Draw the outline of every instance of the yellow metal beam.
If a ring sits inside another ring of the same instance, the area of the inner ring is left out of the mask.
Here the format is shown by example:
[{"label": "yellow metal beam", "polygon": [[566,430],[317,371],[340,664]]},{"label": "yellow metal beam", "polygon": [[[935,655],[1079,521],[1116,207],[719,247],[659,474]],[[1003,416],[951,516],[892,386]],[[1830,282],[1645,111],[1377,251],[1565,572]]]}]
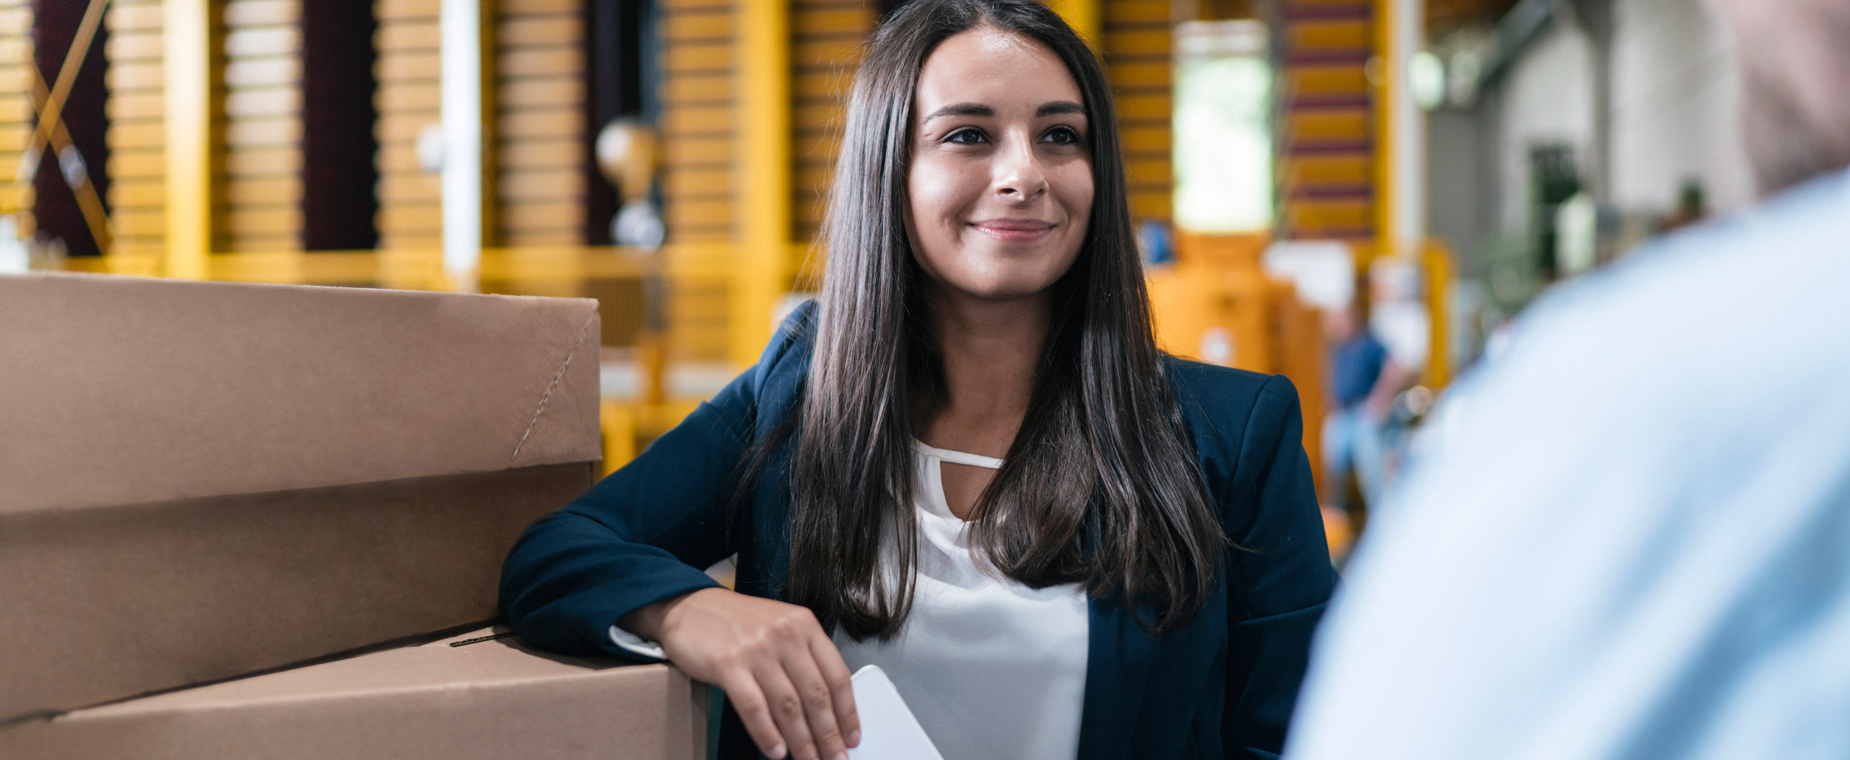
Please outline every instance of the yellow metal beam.
[{"label": "yellow metal beam", "polygon": [[[739,250],[735,245],[673,245],[656,252],[613,246],[550,246],[482,249],[483,279],[524,283],[578,283],[590,280],[640,280],[652,266],[660,266],[671,281],[729,282],[735,276]],[[249,250],[212,252],[202,279],[290,284],[337,284],[370,283],[399,289],[446,290],[440,248],[347,251]],[[76,257],[63,260],[66,271],[151,276],[160,275],[164,261],[162,256],[121,253],[103,257]]]},{"label": "yellow metal beam", "polygon": [[[51,139],[54,128],[62,125],[62,110],[95,37],[95,33],[101,24],[108,0],[90,0],[57,78],[45,101],[45,106],[37,113],[37,127],[28,147],[39,150]],[[35,76],[42,77],[33,65]]]},{"label": "yellow metal beam", "polygon": [[211,246],[213,94],[214,90],[213,52],[216,47],[210,0],[165,0],[164,13],[165,129],[167,248],[162,272],[169,277],[200,280],[206,277]]},{"label": "yellow metal beam", "polygon": [[[42,155],[56,158],[73,145],[67,126],[60,117],[52,112],[58,105],[37,66],[27,66],[32,80],[32,104],[41,130],[50,125],[49,140],[50,151],[45,151]],[[86,177],[71,187],[87,227],[100,251],[105,254],[109,253],[113,242],[106,211],[94,184]],[[45,146],[35,136],[30,148],[43,151]],[[32,212],[32,203],[21,203],[20,211]],[[5,204],[0,204],[0,209],[10,210],[5,208]]]},{"label": "yellow metal beam", "polygon": [[1451,252],[1445,244],[1437,239],[1429,238],[1424,249],[1423,269],[1426,274],[1426,297],[1430,322],[1430,347],[1427,367],[1423,383],[1435,391],[1443,389],[1450,381],[1451,362],[1450,331],[1451,321],[1450,284],[1453,278]]},{"label": "yellow metal beam", "polygon": [[634,459],[636,454],[637,430],[636,412],[632,405],[613,401],[603,401],[600,407],[600,424],[603,446],[603,475],[608,475]]},{"label": "yellow metal beam", "polygon": [[501,175],[499,142],[498,22],[501,0],[477,0],[480,8],[478,41],[479,47],[479,103],[481,126],[481,152],[480,239],[484,247],[495,245],[500,237],[500,199],[496,188]]},{"label": "yellow metal beam", "polygon": [[[1399,58],[1396,28],[1396,6],[1409,0],[1375,0],[1372,14],[1375,54],[1369,65],[1370,80],[1375,89],[1373,116],[1375,121],[1374,154],[1374,223],[1377,245],[1372,247],[1373,255],[1391,255],[1398,250],[1401,238],[1396,211],[1396,171],[1398,158],[1396,148],[1396,103],[1401,94],[1400,72],[1395,63]],[[1358,256],[1358,266],[1366,267],[1370,257]]]},{"label": "yellow metal beam", "polygon": [[737,0],[739,45],[738,71],[738,128],[740,152],[740,249],[732,280],[730,327],[731,331],[730,359],[739,367],[749,366],[759,356],[773,329],[772,320],[777,298],[785,289],[789,275],[788,252],[791,241],[791,132],[789,0]]}]

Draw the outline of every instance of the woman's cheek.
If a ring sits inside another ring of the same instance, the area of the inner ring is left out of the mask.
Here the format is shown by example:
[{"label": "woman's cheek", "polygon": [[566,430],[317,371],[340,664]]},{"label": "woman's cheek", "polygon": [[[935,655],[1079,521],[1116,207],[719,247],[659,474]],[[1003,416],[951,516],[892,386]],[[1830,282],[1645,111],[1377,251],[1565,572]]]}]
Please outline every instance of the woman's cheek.
[{"label": "woman's cheek", "polygon": [[958,244],[953,231],[946,227],[940,184],[920,176],[916,169],[909,185],[911,218],[911,230],[914,240],[914,256],[933,278],[941,278],[948,274],[946,267],[954,264]]},{"label": "woman's cheek", "polygon": [[960,205],[959,200],[961,183],[959,174],[951,168],[932,161],[923,166],[915,167],[912,182],[915,198],[920,201],[917,211],[926,213],[937,224],[945,224],[948,217],[954,217],[956,210]]},{"label": "woman's cheek", "polygon": [[1082,225],[1089,219],[1094,193],[1094,186],[1089,164],[1083,161],[1074,161],[1062,166],[1061,180],[1062,195],[1069,214],[1076,224]]},{"label": "woman's cheek", "polygon": [[922,220],[921,232],[938,245],[938,252],[943,255],[953,255],[965,242],[965,213],[970,204],[965,189],[954,177],[942,177],[927,182],[919,197],[920,203],[915,212]]}]

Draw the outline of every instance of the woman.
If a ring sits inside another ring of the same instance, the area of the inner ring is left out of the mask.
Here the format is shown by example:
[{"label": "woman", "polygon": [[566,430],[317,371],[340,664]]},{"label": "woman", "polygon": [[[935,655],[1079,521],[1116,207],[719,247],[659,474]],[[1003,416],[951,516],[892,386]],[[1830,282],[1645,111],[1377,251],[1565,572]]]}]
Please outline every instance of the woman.
[{"label": "woman", "polygon": [[[728,695],[721,756],[749,756],[753,744],[768,757],[835,758],[860,741],[849,666],[881,665],[946,758],[1271,757],[1280,749],[1314,625],[1334,583],[1301,440],[1296,393],[1287,380],[1175,360],[1155,349],[1128,210],[1114,114],[1098,60],[1057,16],[1036,3],[1005,0],[915,0],[874,33],[854,85],[825,236],[831,255],[821,298],[790,317],[756,366],[572,506],[536,523],[513,550],[503,574],[502,606],[523,638],[559,651],[634,657],[660,654]],[[737,552],[737,592],[718,588],[699,569]]]}]

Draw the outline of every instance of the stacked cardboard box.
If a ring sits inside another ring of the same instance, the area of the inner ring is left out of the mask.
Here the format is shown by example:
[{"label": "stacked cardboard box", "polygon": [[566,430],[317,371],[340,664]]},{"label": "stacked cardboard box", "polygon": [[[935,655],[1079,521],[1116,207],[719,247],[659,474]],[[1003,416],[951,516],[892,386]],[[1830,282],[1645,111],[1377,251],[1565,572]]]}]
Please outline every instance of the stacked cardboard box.
[{"label": "stacked cardboard box", "polygon": [[53,720],[28,723],[0,732],[0,755],[9,758],[140,758],[144,760],[198,760],[208,758],[287,760],[438,758],[445,760],[501,760],[505,758],[597,758],[601,760],[704,759],[706,706],[705,691],[666,665],[621,667],[531,652],[512,639],[484,630],[421,646],[390,649],[347,659],[76,711]]},{"label": "stacked cardboard box", "polygon": [[[610,668],[543,658],[498,641],[470,646],[382,647],[492,620],[499,564],[525,524],[573,499],[593,482],[598,451],[598,315],[595,301],[203,283],[78,276],[0,277],[0,611],[0,757],[476,757],[451,746],[479,729],[495,739],[463,742],[482,751],[517,741],[569,741],[584,710],[610,710],[596,725],[647,757],[685,757],[690,684],[666,668]],[[210,686],[174,691],[370,648],[371,654]],[[82,708],[164,690],[170,693],[89,709]],[[524,718],[482,722],[487,713]]]}]

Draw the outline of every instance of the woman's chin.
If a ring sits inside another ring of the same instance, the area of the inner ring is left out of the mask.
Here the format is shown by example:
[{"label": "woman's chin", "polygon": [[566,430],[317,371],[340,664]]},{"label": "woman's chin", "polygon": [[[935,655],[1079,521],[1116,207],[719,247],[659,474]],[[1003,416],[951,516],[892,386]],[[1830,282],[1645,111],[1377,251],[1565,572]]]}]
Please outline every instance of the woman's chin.
[{"label": "woman's chin", "polygon": [[1037,256],[987,256],[987,265],[966,267],[960,272],[943,273],[942,283],[950,290],[970,297],[1000,300],[1016,299],[1038,295],[1048,290],[1071,265],[1071,261],[1055,261],[1057,254],[1045,253]]},{"label": "woman's chin", "polygon": [[953,284],[947,289],[957,295],[967,298],[989,301],[1010,301],[1030,298],[1045,293],[1052,284],[1053,280],[1034,277],[996,279]]}]

